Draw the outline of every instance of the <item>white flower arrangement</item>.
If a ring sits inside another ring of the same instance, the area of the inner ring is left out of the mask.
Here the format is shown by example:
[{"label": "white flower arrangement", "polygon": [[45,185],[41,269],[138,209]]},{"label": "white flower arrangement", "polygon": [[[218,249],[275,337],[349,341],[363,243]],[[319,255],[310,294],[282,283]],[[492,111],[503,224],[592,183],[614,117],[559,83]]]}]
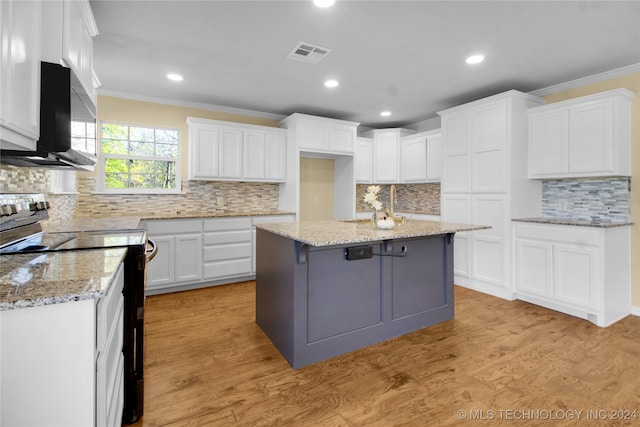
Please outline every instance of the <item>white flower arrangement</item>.
[{"label": "white flower arrangement", "polygon": [[380,191],[380,186],[374,185],[376,186],[369,186],[366,193],[364,197],[364,201],[372,208],[376,211],[381,210],[383,205],[377,198],[378,194]]}]

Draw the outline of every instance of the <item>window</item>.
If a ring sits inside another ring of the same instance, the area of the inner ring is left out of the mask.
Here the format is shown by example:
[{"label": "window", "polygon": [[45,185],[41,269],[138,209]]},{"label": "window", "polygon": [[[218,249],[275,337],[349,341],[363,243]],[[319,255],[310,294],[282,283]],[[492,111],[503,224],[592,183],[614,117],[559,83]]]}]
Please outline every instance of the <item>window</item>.
[{"label": "window", "polygon": [[141,193],[176,192],[180,190],[180,181],[179,168],[180,164],[179,147],[179,131],[175,129],[169,129],[111,123],[103,123],[101,125],[101,164],[103,172],[101,176],[101,187],[102,191]]},{"label": "window", "polygon": [[94,121],[72,121],[71,126],[72,148],[96,156],[96,127]]}]

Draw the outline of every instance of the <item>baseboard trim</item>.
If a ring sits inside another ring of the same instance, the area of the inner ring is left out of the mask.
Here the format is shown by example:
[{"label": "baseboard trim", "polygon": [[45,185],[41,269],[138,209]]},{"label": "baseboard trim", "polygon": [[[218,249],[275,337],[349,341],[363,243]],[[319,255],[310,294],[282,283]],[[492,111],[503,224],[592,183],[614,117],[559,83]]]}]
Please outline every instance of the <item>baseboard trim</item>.
[{"label": "baseboard trim", "polygon": [[631,309],[631,314],[636,316],[640,316],[640,306],[632,306]]}]

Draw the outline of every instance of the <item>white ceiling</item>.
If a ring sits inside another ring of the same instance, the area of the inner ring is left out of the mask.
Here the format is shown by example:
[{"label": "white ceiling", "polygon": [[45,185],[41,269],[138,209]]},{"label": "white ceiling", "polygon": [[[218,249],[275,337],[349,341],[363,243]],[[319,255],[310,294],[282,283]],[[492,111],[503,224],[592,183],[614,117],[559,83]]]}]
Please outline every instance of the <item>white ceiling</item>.
[{"label": "white ceiling", "polygon": [[[94,45],[94,66],[102,85],[98,93],[222,106],[283,115],[299,112],[354,121],[376,128],[403,126],[437,116],[436,111],[510,89],[527,92],[640,62],[640,1],[338,1],[331,9],[318,9],[310,0],[280,1],[114,1],[90,0],[99,32]],[[288,53],[301,41],[334,49],[319,65],[287,60]],[[485,53],[486,61],[471,67],[464,62],[468,54]],[[172,71],[184,75],[182,83],[169,82],[164,75]],[[329,77],[339,80],[339,87],[329,90],[322,83]],[[378,115],[384,108],[393,111],[388,119]]]}]

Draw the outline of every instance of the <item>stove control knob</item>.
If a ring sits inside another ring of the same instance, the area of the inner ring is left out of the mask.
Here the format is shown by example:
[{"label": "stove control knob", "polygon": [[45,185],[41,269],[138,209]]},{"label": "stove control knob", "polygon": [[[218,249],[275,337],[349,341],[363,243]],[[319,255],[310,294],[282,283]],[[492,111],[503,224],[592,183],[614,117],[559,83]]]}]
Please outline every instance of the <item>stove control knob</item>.
[{"label": "stove control knob", "polygon": [[14,204],[6,204],[8,205],[4,205],[0,206],[1,217],[2,216],[9,216],[17,213],[17,206]]}]

